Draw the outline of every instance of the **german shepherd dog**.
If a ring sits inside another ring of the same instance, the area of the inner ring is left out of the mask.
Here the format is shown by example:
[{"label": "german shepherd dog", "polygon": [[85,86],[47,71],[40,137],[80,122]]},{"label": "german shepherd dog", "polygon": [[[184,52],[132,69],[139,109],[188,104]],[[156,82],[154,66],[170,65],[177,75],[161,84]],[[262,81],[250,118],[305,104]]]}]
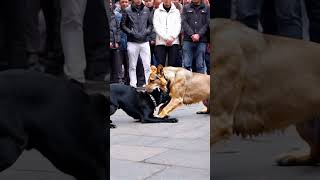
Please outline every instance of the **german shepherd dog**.
[{"label": "german shepherd dog", "polygon": [[160,108],[159,115],[162,118],[168,116],[169,113],[178,107],[184,104],[192,104],[197,103],[203,101],[204,105],[206,106],[205,110],[198,112],[200,114],[209,113],[209,108],[210,86],[210,76],[205,74],[196,73],[192,72],[180,67],[164,67],[161,65],[157,66],[159,67],[151,66],[151,73],[146,86],[146,91],[151,92],[155,89],[158,88],[162,89],[164,92],[168,92],[171,98],[170,102],[164,107],[163,106]]},{"label": "german shepherd dog", "polygon": [[[175,123],[179,121],[175,118],[167,118],[169,117],[159,118],[154,116],[154,112],[156,107],[163,103],[170,102],[170,96],[162,91],[158,88],[156,88],[152,91],[150,93],[146,92],[139,92],[134,88],[126,85],[118,84],[110,84],[110,116],[114,114],[119,108],[123,110],[130,116],[135,119],[138,119],[138,122],[145,123]],[[110,127],[116,127],[112,124],[110,124]]]},{"label": "german shepherd dog", "polygon": [[10,167],[18,158],[24,150],[36,149],[50,161],[55,167],[63,172],[73,176],[78,180],[105,180],[109,178],[109,150],[108,146],[109,136],[107,126],[108,108],[107,99],[102,95],[88,95],[76,84],[64,79],[59,79],[49,75],[37,72],[18,70],[0,71],[0,172]]},{"label": "german shepherd dog", "polygon": [[316,43],[288,38],[263,34],[247,27],[239,22],[223,19],[214,19],[212,25],[211,41],[213,45],[211,60],[213,76],[211,83],[213,93],[211,98],[212,102],[211,125],[211,143],[216,143],[234,134],[245,136],[253,136],[279,129],[284,129],[291,125],[295,125],[300,136],[307,142],[310,147],[310,153],[302,156],[287,155],[278,159],[277,163],[284,166],[301,165],[313,165],[320,162],[320,123],[319,119],[320,107],[320,45]]}]

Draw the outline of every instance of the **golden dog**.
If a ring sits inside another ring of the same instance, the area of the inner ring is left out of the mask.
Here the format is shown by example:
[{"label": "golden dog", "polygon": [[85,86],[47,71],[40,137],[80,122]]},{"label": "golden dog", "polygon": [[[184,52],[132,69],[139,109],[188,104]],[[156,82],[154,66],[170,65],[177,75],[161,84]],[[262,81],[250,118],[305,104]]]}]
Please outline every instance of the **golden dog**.
[{"label": "golden dog", "polygon": [[320,45],[315,43],[299,40],[262,34],[243,25],[235,21],[220,19],[216,19],[212,25],[211,41],[213,45],[211,54],[212,76],[211,83],[213,92],[211,98],[211,143],[215,143],[234,134],[245,136],[258,135],[263,133],[286,128],[290,125],[295,125],[299,134],[309,145],[311,149],[309,154],[299,157],[289,155],[281,158],[277,161],[279,165],[312,165],[320,162],[320,121],[318,120],[320,111]]},{"label": "golden dog", "polygon": [[159,88],[166,92],[168,91],[171,98],[170,102],[162,109],[160,109],[159,117],[164,118],[172,111],[178,107],[184,104],[190,104],[197,103],[203,101],[206,108],[205,110],[197,113],[209,113],[209,104],[208,100],[210,96],[210,76],[205,74],[195,73],[192,72],[180,67],[164,67],[160,64],[157,68],[151,65],[151,74],[148,80],[148,84],[146,86],[146,91],[150,92],[156,88]]}]

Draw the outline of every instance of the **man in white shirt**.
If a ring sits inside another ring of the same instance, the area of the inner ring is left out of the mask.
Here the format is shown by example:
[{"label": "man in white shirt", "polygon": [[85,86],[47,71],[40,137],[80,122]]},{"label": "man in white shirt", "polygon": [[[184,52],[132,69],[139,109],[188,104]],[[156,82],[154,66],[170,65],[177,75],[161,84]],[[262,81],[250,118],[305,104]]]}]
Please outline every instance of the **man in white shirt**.
[{"label": "man in white shirt", "polygon": [[168,54],[168,66],[182,67],[182,62],[177,62],[179,61],[177,57],[179,54],[179,39],[178,37],[180,33],[181,29],[181,16],[179,11],[176,7],[172,2],[172,0],[163,0],[163,3],[160,4],[159,8],[155,10],[153,20],[154,29],[156,33],[156,41],[155,54],[159,64],[166,65],[166,58]]}]

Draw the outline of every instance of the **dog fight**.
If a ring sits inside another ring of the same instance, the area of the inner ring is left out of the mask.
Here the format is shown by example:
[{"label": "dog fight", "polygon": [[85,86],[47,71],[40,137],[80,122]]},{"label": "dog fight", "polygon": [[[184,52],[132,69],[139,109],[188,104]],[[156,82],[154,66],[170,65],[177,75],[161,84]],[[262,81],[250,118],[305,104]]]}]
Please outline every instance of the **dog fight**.
[{"label": "dog fight", "polygon": [[0,180],[216,180],[282,180],[286,178],[293,180],[320,180],[320,69],[320,0],[314,0],[29,0],[3,0],[0,7]]}]

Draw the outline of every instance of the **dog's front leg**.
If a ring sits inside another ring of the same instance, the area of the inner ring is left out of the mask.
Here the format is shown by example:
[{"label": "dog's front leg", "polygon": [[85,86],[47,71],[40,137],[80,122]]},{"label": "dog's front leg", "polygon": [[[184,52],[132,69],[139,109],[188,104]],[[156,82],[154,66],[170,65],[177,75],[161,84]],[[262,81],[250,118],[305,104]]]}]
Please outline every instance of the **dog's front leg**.
[{"label": "dog's front leg", "polygon": [[158,116],[158,117],[163,118],[167,116],[168,116],[168,115],[171,111],[175,109],[179,106],[183,105],[183,99],[181,98],[172,98],[167,106],[164,107]]}]

